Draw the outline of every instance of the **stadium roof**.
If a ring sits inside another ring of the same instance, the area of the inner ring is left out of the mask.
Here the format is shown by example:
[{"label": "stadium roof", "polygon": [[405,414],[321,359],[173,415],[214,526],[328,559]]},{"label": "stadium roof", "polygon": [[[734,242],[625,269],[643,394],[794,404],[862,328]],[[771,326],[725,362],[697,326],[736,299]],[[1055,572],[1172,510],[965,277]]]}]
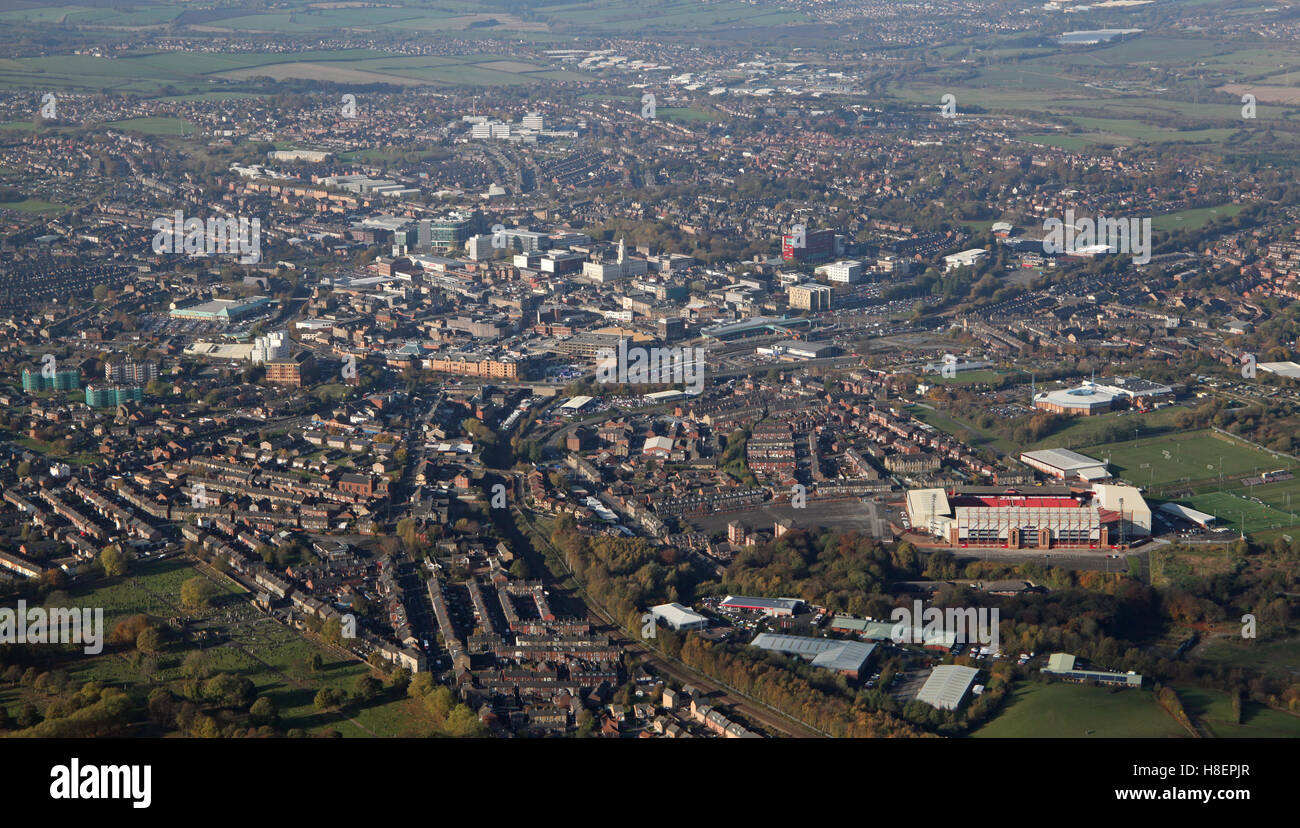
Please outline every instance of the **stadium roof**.
[{"label": "stadium roof", "polygon": [[934,668],[917,696],[917,700],[925,702],[938,709],[945,710],[957,709],[978,672],[977,668],[954,665],[942,665]]},{"label": "stadium roof", "polygon": [[1117,395],[1089,385],[1085,385],[1074,388],[1055,390],[1038,394],[1034,401],[1045,401],[1065,408],[1091,408],[1113,405]]}]

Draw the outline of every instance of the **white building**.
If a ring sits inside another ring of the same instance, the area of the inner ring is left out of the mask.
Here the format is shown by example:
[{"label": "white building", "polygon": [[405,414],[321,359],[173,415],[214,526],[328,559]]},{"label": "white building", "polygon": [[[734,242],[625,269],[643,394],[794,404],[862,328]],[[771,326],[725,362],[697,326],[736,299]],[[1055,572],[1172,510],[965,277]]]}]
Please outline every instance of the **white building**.
[{"label": "white building", "polygon": [[1104,479],[1110,476],[1105,462],[1065,449],[1047,449],[1022,453],[1020,457],[1021,462],[1047,474],[1060,479],[1077,478],[1087,481]]},{"label": "white building", "polygon": [[625,241],[621,239],[618,246],[617,260],[613,261],[592,261],[584,262],[582,268],[583,277],[600,284],[635,276],[645,275],[648,271],[648,262],[643,259],[632,259],[627,257]]},{"label": "white building", "polygon": [[958,708],[978,673],[977,668],[955,665],[942,665],[935,668],[915,698],[940,710],[954,710]]},{"label": "white building", "polygon": [[269,332],[268,334],[255,338],[250,355],[250,359],[253,364],[264,364],[271,361],[286,359],[290,354],[290,346],[286,330]]},{"label": "white building", "polygon": [[829,282],[841,284],[856,284],[861,280],[863,269],[863,262],[855,260],[842,260],[816,268],[814,272],[819,275],[825,275]]},{"label": "white building", "polygon": [[670,628],[677,631],[703,629],[707,627],[709,622],[708,618],[678,603],[669,603],[651,607],[650,612],[656,621],[661,622]]},{"label": "white building", "polygon": [[945,272],[950,271],[964,267],[973,267],[983,260],[987,255],[987,251],[981,248],[973,248],[953,254],[944,257],[945,267]]}]

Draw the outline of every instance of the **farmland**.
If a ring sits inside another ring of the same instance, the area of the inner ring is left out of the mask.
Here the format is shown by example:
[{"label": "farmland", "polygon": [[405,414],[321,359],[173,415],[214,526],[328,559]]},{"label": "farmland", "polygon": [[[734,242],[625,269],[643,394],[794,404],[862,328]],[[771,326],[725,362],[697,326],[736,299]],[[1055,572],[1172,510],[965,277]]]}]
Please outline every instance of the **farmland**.
[{"label": "farmland", "polygon": [[247,53],[231,54],[139,51],[108,60],[79,54],[9,60],[0,65],[0,89],[99,90],[182,98],[192,95],[239,94],[234,90],[213,89],[213,83],[245,84],[256,78],[313,80],[354,85],[382,84],[395,87],[472,85],[497,86],[583,79],[579,73],[490,54],[459,56],[408,56],[367,49],[347,49],[273,53]]}]

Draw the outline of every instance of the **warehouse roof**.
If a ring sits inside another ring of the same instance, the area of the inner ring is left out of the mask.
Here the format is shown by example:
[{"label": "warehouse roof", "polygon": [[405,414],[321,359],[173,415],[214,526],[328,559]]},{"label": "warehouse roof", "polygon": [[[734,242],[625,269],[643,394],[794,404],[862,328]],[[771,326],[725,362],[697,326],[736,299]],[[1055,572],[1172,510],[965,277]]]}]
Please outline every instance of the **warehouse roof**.
[{"label": "warehouse roof", "polygon": [[1022,459],[1028,458],[1066,471],[1106,465],[1101,461],[1067,449],[1045,449],[1036,451],[1030,451],[1022,453]]},{"label": "warehouse roof", "polygon": [[978,672],[977,668],[954,665],[940,665],[934,669],[917,696],[917,700],[925,702],[938,709],[945,710],[957,709]]},{"label": "warehouse roof", "polygon": [[751,642],[752,646],[809,659],[814,666],[841,671],[859,671],[871,655],[876,645],[852,641],[761,633]]},{"label": "warehouse roof", "polygon": [[802,603],[799,599],[789,598],[771,598],[744,596],[734,596],[728,595],[720,605],[724,607],[771,609],[778,609],[792,611]]},{"label": "warehouse roof", "polygon": [[662,620],[672,628],[677,629],[694,624],[707,623],[708,618],[678,603],[668,603],[651,607],[651,612],[655,618]]}]

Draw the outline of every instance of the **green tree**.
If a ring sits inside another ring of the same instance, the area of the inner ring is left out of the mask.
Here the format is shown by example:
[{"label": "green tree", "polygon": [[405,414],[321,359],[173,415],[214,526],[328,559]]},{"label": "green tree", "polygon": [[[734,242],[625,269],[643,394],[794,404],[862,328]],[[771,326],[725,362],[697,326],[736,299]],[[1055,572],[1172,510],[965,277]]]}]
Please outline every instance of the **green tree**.
[{"label": "green tree", "polygon": [[105,547],[100,553],[98,562],[105,575],[109,577],[121,577],[127,573],[127,561],[118,545],[114,544]]},{"label": "green tree", "polygon": [[207,608],[214,597],[216,592],[215,586],[205,576],[195,576],[188,579],[182,584],[180,597],[182,606],[187,609],[195,610]]},{"label": "green tree", "polygon": [[365,675],[359,676],[355,684],[353,696],[358,701],[363,703],[372,700],[378,696],[382,689],[382,685],[380,681],[371,675]]},{"label": "green tree", "polygon": [[249,708],[250,719],[256,724],[263,725],[275,725],[278,721],[278,708],[267,696],[261,696]]},{"label": "green tree", "polygon": [[162,636],[157,628],[150,626],[141,631],[136,639],[136,648],[143,653],[156,654],[162,648]]}]

